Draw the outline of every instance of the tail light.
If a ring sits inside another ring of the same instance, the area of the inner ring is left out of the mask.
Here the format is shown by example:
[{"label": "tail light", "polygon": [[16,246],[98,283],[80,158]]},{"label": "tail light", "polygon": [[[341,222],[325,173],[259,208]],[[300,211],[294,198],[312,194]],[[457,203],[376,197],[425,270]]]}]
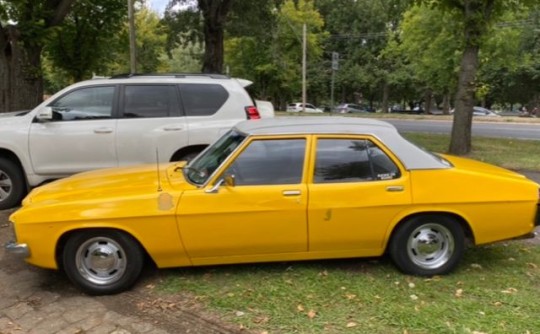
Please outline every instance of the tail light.
[{"label": "tail light", "polygon": [[261,117],[257,108],[258,107],[252,106],[246,106],[245,109],[247,117],[249,120],[260,119]]}]

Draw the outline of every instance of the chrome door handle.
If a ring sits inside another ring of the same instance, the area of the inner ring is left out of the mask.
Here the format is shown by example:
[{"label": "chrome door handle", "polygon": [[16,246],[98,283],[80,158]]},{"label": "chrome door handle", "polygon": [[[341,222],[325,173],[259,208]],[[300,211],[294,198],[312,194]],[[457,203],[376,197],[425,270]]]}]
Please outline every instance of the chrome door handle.
[{"label": "chrome door handle", "polygon": [[299,190],[285,190],[281,193],[285,196],[296,196],[301,195],[301,191]]},{"label": "chrome door handle", "polygon": [[400,192],[404,190],[404,187],[402,186],[388,186],[387,188],[386,186],[386,191],[391,192]]},{"label": "chrome door handle", "polygon": [[112,128],[104,127],[102,128],[98,128],[94,129],[94,133],[98,134],[102,134],[111,133],[113,132],[113,130]]}]

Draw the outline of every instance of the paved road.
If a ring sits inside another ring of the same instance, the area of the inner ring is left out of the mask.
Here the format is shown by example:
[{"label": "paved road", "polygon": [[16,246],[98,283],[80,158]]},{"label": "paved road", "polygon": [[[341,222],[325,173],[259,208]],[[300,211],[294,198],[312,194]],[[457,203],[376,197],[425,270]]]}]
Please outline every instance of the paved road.
[{"label": "paved road", "polygon": [[[487,137],[497,137],[521,139],[534,140],[540,140],[540,123],[511,123],[489,122],[484,122],[473,120],[472,135]],[[451,133],[452,121],[444,120],[395,120],[389,119],[388,121],[397,127],[399,131],[406,132],[423,132],[447,134]]]}]

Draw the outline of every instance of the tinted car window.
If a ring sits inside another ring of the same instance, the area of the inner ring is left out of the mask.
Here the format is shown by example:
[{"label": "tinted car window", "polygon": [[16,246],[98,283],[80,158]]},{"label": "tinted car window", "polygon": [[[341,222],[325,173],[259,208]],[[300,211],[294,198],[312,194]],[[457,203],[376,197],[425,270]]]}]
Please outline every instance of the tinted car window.
[{"label": "tinted car window", "polygon": [[187,116],[209,116],[215,114],[223,105],[227,101],[229,94],[220,84],[180,84],[181,97],[185,112]]},{"label": "tinted car window", "polygon": [[67,94],[59,98],[49,105],[53,111],[53,120],[56,121],[83,120],[96,119],[111,118],[115,87],[113,86],[101,86],[97,87],[90,87],[78,89]]},{"label": "tinted car window", "polygon": [[296,184],[301,182],[302,176],[306,142],[304,139],[285,139],[281,140],[265,140],[253,141],[237,158],[225,174],[234,174],[237,185],[262,185],[285,184]]},{"label": "tinted car window", "polygon": [[125,86],[124,93],[123,116],[126,117],[166,117],[176,115],[178,115],[178,104],[174,86],[160,85],[131,85]]},{"label": "tinted car window", "polygon": [[317,142],[316,164],[315,168],[314,183],[321,183],[354,182],[380,180],[398,178],[400,175],[399,169],[389,157],[379,148],[370,141],[366,140],[336,139],[322,139]]}]

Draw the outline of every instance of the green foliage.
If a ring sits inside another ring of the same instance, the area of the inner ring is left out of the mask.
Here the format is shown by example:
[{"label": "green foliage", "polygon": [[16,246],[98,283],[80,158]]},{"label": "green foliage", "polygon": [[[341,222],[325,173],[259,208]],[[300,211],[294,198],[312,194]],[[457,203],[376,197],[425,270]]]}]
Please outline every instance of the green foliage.
[{"label": "green foliage", "polygon": [[76,2],[57,35],[46,46],[46,54],[54,68],[62,70],[73,81],[79,81],[91,77],[92,73],[103,73],[106,68],[106,63],[112,60],[114,47],[118,44],[117,33],[122,27],[126,18],[127,10],[126,2],[114,0],[87,0]]}]

